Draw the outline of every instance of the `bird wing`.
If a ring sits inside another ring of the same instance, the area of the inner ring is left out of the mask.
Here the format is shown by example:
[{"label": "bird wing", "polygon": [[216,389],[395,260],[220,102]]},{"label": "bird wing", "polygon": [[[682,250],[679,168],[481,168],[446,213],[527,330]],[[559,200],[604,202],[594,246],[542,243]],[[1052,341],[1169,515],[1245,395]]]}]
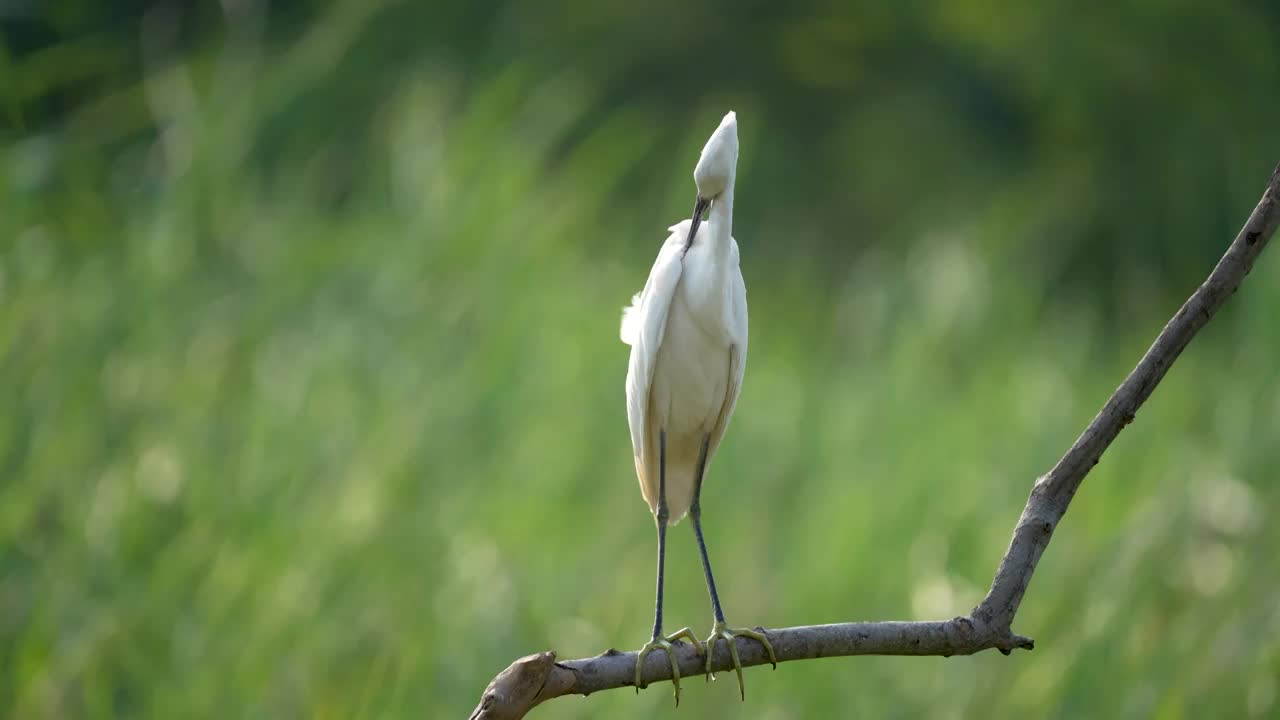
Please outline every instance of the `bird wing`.
[{"label": "bird wing", "polygon": [[647,408],[654,369],[665,331],[669,309],[681,276],[685,237],[690,221],[686,220],[669,228],[671,234],[662,246],[643,290],[633,297],[632,304],[623,311],[620,333],[622,341],[632,346],[626,383],[628,420],[637,470],[643,473]]},{"label": "bird wing", "polygon": [[739,255],[736,242],[731,238],[733,268],[731,274],[732,279],[730,314],[727,320],[731,341],[727,362],[728,368],[728,378],[724,402],[716,423],[710,433],[708,452],[708,464],[715,453],[726,431],[740,393],[744,376],[748,342],[748,320],[745,285],[738,264]]}]

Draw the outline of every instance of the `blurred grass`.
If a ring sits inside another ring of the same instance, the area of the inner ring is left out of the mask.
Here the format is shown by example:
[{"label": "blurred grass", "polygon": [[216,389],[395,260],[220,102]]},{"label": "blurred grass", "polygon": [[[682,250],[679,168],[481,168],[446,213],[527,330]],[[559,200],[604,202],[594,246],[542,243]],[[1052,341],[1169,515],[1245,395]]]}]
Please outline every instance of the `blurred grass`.
[{"label": "blurred grass", "polygon": [[[731,622],[772,626],[860,619],[945,617],[967,611],[983,594],[1031,484],[1070,444],[1195,283],[1168,283],[1159,263],[1090,268],[1096,284],[1065,282],[1055,271],[1055,235],[1031,232],[1081,208],[1071,163],[1053,164],[1006,189],[892,228],[890,244],[818,210],[802,216],[781,201],[789,184],[814,182],[823,198],[845,192],[838,176],[780,177],[761,97],[704,97],[677,121],[660,106],[635,101],[598,112],[608,93],[582,75],[514,64],[476,76],[443,58],[423,57],[361,90],[370,70],[347,61],[373,11],[351,2],[319,15],[278,52],[248,22],[227,47],[175,55],[59,123],[23,130],[1,149],[0,284],[0,469],[0,705],[9,717],[462,717],[491,676],[519,655],[551,647],[571,658],[643,643],[652,613],[653,530],[632,471],[621,392],[627,349],[616,340],[619,309],[641,285],[666,226],[688,212],[688,164],[728,101],[743,115],[740,240],[751,305],[752,345],[744,396],[706,487],[707,536]],[[1268,254],[1227,309],[1196,341],[1086,483],[1041,564],[1015,628],[1037,639],[1035,652],[959,659],[849,658],[750,671],[745,706],[730,683],[690,684],[682,714],[775,718],[846,716],[1265,717],[1275,713],[1280,661],[1275,467],[1280,467],[1280,334],[1271,311],[1280,303],[1280,265]],[[669,556],[668,622],[707,631],[710,619],[690,531],[679,527]],[[555,701],[539,717],[648,717],[671,714],[668,687]],[[1250,210],[1264,178],[1241,172],[1222,193],[1233,213],[1187,254],[1214,256]],[[849,122],[849,154],[891,140],[906,154],[911,131],[891,131],[911,104]],[[324,112],[344,92],[377,96],[355,136]],[[900,169],[883,188],[887,203],[909,206],[919,175]]]}]

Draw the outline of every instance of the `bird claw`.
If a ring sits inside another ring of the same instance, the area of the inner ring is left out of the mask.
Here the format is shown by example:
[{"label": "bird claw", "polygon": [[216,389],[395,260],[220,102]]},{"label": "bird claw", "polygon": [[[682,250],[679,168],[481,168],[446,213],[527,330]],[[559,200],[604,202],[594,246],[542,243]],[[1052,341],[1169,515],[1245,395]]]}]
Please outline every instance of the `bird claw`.
[{"label": "bird claw", "polygon": [[668,658],[671,668],[674,691],[675,703],[678,708],[680,697],[680,675],[678,663],[673,653],[674,643],[686,638],[694,646],[695,652],[702,653],[703,649],[702,644],[694,634],[690,628],[686,628],[666,637],[655,637],[641,648],[637,657],[635,675],[635,684],[637,695],[642,687],[648,687],[642,683],[642,670],[645,659],[652,652],[659,649],[665,652]]},{"label": "bird claw", "polygon": [[745,701],[745,690],[741,663],[736,645],[735,638],[739,636],[752,638],[761,643],[766,650],[773,668],[776,669],[777,660],[770,641],[764,633],[744,628],[735,629],[727,627],[726,622],[720,621],[715,623],[712,633],[706,642],[706,676],[708,681],[714,679],[712,668],[715,644],[718,639],[723,639],[728,647],[733,666],[736,672],[740,691],[740,699]]}]

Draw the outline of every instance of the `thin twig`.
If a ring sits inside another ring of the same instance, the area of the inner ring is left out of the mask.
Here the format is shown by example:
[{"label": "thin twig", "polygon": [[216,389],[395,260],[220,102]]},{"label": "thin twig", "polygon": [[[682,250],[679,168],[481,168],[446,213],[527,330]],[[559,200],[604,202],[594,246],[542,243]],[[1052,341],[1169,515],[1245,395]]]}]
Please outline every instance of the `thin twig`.
[{"label": "thin twig", "polygon": [[[966,655],[993,648],[1008,654],[1014,649],[1032,649],[1033,641],[1012,633],[1012,622],[1043,551],[1086,475],[1151,394],[1187,344],[1237,289],[1280,224],[1280,169],[1277,165],[1257,206],[1212,273],[1166,325],[1148,351],[1061,460],[1035,483],[986,598],[967,616],[945,621],[845,623],[766,630],[779,662],[851,655]],[[490,682],[470,720],[518,720],[537,704],[562,695],[589,693],[633,685],[636,653],[611,650],[594,658],[557,662],[552,651],[519,659]],[[703,674],[703,662],[690,645],[680,644],[676,653],[682,677]],[[672,675],[664,657],[657,653],[646,660],[643,675],[645,684],[668,680]],[[768,663],[761,644],[743,639],[737,646],[743,667]],[[713,657],[713,671],[730,669],[728,650],[721,644]]]}]

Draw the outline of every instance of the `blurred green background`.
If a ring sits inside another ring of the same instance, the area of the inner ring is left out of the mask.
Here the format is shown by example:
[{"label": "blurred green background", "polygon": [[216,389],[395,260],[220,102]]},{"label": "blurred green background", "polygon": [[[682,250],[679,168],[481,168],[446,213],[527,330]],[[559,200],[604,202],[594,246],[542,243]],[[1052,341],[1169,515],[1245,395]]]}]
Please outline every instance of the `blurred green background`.
[{"label": "blurred green background", "polygon": [[[1280,5],[1269,1],[1130,0],[1104,5],[927,0],[900,3],[266,2],[178,3],[0,2],[0,653],[0,715],[16,718],[465,717],[489,679],[517,656],[553,647],[565,658],[640,647],[651,629],[654,531],[634,476],[622,397],[628,350],[616,337],[621,308],[642,285],[668,225],[690,213],[697,151],[726,109],[738,110],[742,145],[735,229],[749,292],[752,342],[743,397],[704,494],[708,542],[731,623],[776,626],[860,619],[944,618],[967,612],[983,595],[1033,480],[1057,460],[1238,231],[1280,154]],[[1014,627],[1038,645],[1013,657],[836,659],[748,671],[745,705],[731,679],[689,682],[678,717],[1276,717],[1280,712],[1280,485],[1280,258],[1267,254],[1087,480],[1043,560]],[[690,530],[672,532],[667,624],[708,632],[711,619]],[[677,717],[668,685],[554,701],[537,718]]]}]

